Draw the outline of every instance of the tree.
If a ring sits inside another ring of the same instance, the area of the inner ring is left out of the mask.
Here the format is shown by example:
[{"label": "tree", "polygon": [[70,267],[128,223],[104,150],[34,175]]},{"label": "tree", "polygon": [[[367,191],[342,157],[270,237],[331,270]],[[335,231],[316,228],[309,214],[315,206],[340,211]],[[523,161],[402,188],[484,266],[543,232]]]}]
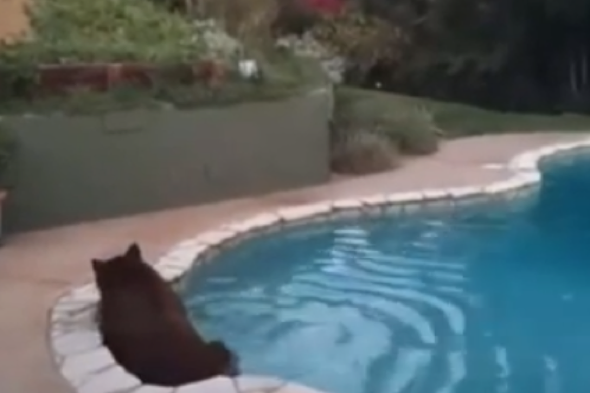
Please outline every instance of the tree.
[{"label": "tree", "polygon": [[407,37],[401,29],[381,18],[363,13],[360,9],[351,3],[340,12],[322,16],[321,20],[313,27],[312,32],[313,37],[338,55],[345,58],[348,65],[347,73],[353,81],[361,82],[369,70],[379,61],[388,61],[393,62],[400,58],[404,46],[408,44]]},{"label": "tree", "polygon": [[446,97],[503,103],[530,102],[546,97],[554,101],[587,95],[590,88],[590,2],[581,0],[397,0],[362,0],[366,12],[384,16],[390,25],[403,29],[406,41],[412,43],[399,53],[403,58],[390,66],[392,84],[399,89],[428,94],[445,92]]}]

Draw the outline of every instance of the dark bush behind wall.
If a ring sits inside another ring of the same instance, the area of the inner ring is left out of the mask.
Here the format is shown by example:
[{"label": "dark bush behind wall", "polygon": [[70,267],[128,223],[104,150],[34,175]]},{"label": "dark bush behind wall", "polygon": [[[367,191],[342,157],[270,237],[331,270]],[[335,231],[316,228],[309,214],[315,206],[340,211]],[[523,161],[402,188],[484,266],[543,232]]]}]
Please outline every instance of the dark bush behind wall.
[{"label": "dark bush behind wall", "polygon": [[329,178],[328,158],[329,142],[328,122],[330,113],[331,91],[324,89],[307,95],[276,102],[251,103],[215,109],[146,111],[140,110],[94,116],[31,116],[6,118],[7,123],[16,133],[19,145],[19,155],[12,172],[14,185],[4,210],[4,225],[7,232],[15,232],[214,201],[321,183]]}]

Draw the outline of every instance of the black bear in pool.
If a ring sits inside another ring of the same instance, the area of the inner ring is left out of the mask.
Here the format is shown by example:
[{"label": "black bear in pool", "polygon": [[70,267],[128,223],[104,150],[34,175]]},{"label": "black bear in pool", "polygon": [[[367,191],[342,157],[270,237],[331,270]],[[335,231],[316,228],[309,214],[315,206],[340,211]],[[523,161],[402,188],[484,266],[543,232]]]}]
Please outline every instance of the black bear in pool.
[{"label": "black bear in pool", "polygon": [[101,300],[98,311],[99,328],[104,345],[108,347],[116,361],[129,372],[139,378],[143,383],[164,386],[177,386],[210,378],[219,375],[235,375],[239,372],[237,356],[220,341],[205,342],[190,324],[184,305],[169,284],[143,258],[138,244],[132,244],[125,253],[105,260],[93,259],[91,263]]}]

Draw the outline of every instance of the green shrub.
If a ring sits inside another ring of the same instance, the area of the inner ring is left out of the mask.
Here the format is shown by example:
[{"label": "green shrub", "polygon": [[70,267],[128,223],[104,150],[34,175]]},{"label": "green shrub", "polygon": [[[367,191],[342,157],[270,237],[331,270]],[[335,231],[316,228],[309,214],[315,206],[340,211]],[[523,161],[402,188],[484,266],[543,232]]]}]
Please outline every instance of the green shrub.
[{"label": "green shrub", "polygon": [[[203,57],[202,45],[191,22],[177,14],[166,11],[147,0],[36,0],[29,8],[32,33],[31,40],[14,44],[10,48],[18,49],[18,53],[26,52],[27,58],[30,62],[47,63],[121,62],[128,61],[159,63],[186,63]],[[15,55],[14,50],[8,55]]]},{"label": "green shrub", "polygon": [[437,151],[439,146],[439,131],[435,124],[431,113],[425,109],[413,106],[403,111],[394,111],[387,113],[381,118],[377,120],[377,129],[398,143],[400,149],[403,153],[411,155],[424,155],[431,154]]},{"label": "green shrub", "polygon": [[342,132],[341,137],[332,141],[331,164],[332,171],[336,173],[347,174],[365,174],[376,173],[386,171],[396,167],[400,164],[398,147],[388,138],[382,135],[368,131]]},{"label": "green shrub", "polygon": [[358,83],[364,80],[368,71],[379,61],[389,61],[395,59],[400,54],[402,41],[406,38],[401,36],[401,30],[392,26],[391,21],[372,15],[367,14],[354,2],[347,2],[345,7],[342,11],[335,14],[326,15],[312,28],[311,32],[314,38],[331,52],[347,60],[347,75],[351,83]]},{"label": "green shrub", "polygon": [[235,37],[239,37],[242,42],[253,44],[270,44],[272,37],[272,28],[279,12],[280,7],[279,0],[187,0],[191,5],[193,14],[197,15],[202,19],[213,19],[219,22],[228,33]]},{"label": "green shrub", "polygon": [[389,94],[348,88],[336,88],[335,93],[335,128],[343,130],[348,129],[367,129],[387,137],[398,146],[401,153],[413,155],[431,154],[438,151],[440,130],[435,123],[432,113],[425,107],[421,107],[414,104],[401,104],[392,105],[391,99],[387,99]]}]

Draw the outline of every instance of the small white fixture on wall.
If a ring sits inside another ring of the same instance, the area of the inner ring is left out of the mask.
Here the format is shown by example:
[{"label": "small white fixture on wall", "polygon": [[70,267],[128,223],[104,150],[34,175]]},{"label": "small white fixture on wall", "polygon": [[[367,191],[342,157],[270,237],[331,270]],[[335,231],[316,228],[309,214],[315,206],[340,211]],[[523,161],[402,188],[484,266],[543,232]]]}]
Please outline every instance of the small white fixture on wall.
[{"label": "small white fixture on wall", "polygon": [[256,60],[250,59],[244,59],[239,61],[239,71],[241,76],[246,79],[257,79],[260,75],[260,71]]}]

